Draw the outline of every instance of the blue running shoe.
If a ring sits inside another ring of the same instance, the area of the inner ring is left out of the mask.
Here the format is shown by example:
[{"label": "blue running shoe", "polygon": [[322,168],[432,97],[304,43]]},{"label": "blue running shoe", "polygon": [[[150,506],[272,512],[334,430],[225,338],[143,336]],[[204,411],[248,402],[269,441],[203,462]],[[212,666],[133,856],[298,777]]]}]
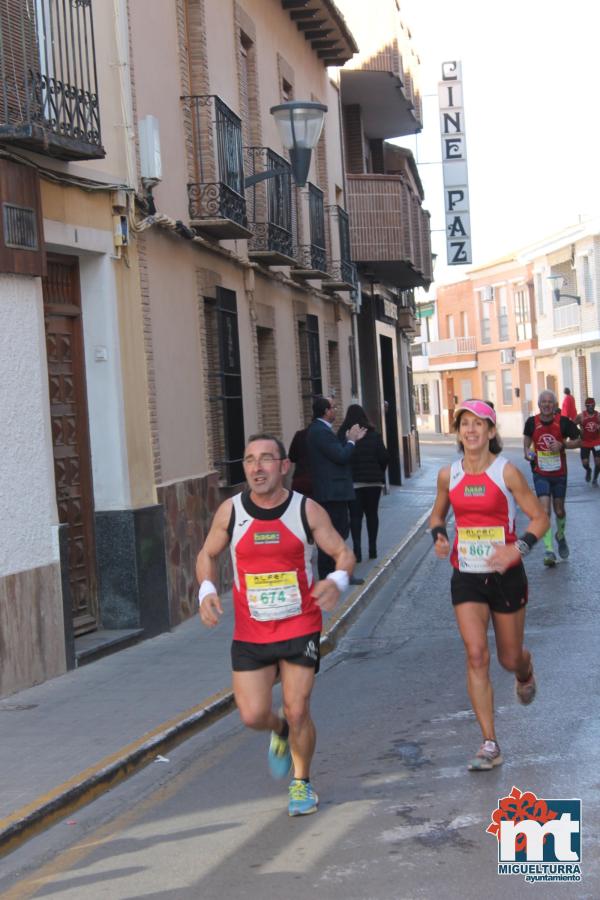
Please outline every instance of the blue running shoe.
[{"label": "blue running shoe", "polygon": [[273,778],[280,779],[287,777],[292,767],[292,759],[288,739],[282,737],[274,732],[271,732],[271,737],[268,755],[268,760],[270,772]]},{"label": "blue running shoe", "polygon": [[293,779],[289,787],[289,801],[288,810],[289,816],[295,816],[308,815],[316,812],[318,808],[318,796],[310,783],[297,779]]}]

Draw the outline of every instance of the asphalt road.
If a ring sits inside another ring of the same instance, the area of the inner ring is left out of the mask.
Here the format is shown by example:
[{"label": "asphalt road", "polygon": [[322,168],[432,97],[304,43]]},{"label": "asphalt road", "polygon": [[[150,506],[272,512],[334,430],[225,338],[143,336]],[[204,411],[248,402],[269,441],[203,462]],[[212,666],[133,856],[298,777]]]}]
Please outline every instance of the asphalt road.
[{"label": "asphalt road", "polygon": [[[493,663],[498,735],[505,758],[505,765],[488,773],[467,773],[466,762],[479,745],[479,731],[469,707],[464,680],[464,658],[449,599],[449,564],[435,560],[428,534],[418,543],[334,653],[325,659],[314,693],[313,712],[318,728],[318,745],[312,779],[322,799],[318,814],[302,819],[288,819],[286,782],[272,782],[266,770],[266,737],[242,729],[236,712],[79,812],[0,861],[0,897],[9,899],[32,897],[126,900],[151,897],[173,900],[253,900],[322,898],[326,900],[385,900],[510,898],[534,891],[537,898],[600,898],[599,656],[600,634],[598,571],[600,492],[583,483],[576,453],[570,453],[571,482],[567,507],[571,558],[553,570],[544,570],[540,546],[527,560],[530,588],[527,640],[535,659],[540,692],[531,708],[516,703],[513,678]],[[497,875],[497,840],[485,830],[499,799],[515,786],[543,798],[581,798],[583,806],[581,884],[526,885],[521,875]],[[424,445],[424,455],[441,463],[453,455],[452,447]],[[507,452],[517,462],[519,452]]]}]

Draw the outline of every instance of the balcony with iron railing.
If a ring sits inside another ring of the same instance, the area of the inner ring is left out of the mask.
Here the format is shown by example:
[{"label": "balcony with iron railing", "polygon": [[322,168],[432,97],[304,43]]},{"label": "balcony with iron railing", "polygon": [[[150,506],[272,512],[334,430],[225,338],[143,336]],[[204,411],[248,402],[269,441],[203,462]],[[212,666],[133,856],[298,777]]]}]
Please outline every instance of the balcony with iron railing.
[{"label": "balcony with iron railing", "polygon": [[403,288],[414,287],[429,287],[432,280],[432,264],[430,238],[429,214],[422,206],[411,190],[406,178],[402,175],[361,173],[347,175],[351,249],[352,258],[358,263],[364,264],[373,274],[376,280]]},{"label": "balcony with iron railing", "polygon": [[248,225],[245,193],[241,120],[217,95],[196,95],[182,97],[185,124],[192,137],[193,154],[192,163],[193,179],[188,185],[188,193],[190,224],[194,229],[215,239],[249,238],[253,235]]},{"label": "balcony with iron railing", "polygon": [[331,246],[329,268],[331,280],[324,284],[324,288],[331,292],[355,290],[358,282],[356,267],[351,258],[350,243],[349,215],[340,205],[330,205],[325,208],[330,222]]},{"label": "balcony with iron railing", "polygon": [[324,204],[324,192],[308,181],[306,190],[301,192],[301,199],[304,205],[302,220],[304,224],[304,236],[299,238],[299,243],[296,254],[296,266],[291,273],[293,277],[304,280],[317,279],[330,279],[330,274],[327,260],[325,227]]},{"label": "balcony with iron railing", "polygon": [[103,158],[105,154],[101,140],[94,32],[91,0],[0,0],[0,141],[66,160]]},{"label": "balcony with iron railing", "polygon": [[292,204],[291,167],[289,162],[270,148],[260,147],[244,147],[245,176],[250,177],[272,171],[279,173],[246,189],[248,221],[253,236],[248,240],[248,254],[250,258],[267,266],[293,265],[295,263],[292,227]]}]

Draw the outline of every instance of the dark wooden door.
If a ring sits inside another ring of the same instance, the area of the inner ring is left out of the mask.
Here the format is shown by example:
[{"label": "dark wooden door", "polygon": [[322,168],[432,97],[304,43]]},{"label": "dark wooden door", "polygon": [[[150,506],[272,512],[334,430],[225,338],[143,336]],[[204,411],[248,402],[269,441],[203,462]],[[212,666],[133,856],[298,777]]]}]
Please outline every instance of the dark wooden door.
[{"label": "dark wooden door", "polygon": [[93,515],[93,496],[86,393],[78,259],[74,257],[48,255],[47,275],[43,280],[43,286],[50,403],[56,489],[59,521],[67,526],[69,579],[71,591],[74,633],[79,634],[96,629],[98,622]]}]

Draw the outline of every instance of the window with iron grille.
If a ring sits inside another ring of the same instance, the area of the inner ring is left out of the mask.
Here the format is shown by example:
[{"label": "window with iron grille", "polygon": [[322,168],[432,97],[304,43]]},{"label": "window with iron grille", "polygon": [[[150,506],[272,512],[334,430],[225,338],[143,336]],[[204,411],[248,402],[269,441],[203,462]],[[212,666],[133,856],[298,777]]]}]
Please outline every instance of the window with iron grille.
[{"label": "window with iron grille", "polygon": [[205,318],[207,333],[207,344],[211,407],[210,411],[213,443],[212,451],[213,463],[219,472],[221,481],[228,485],[238,484],[244,481],[242,462],[245,441],[241,368],[236,293],[218,286],[215,299],[206,299]]},{"label": "window with iron grille", "polygon": [[315,396],[323,394],[319,336],[319,325],[317,316],[308,314],[305,319],[298,322],[299,332],[301,375],[301,392],[304,422],[308,425],[312,418],[312,401]]},{"label": "window with iron grille", "polygon": [[8,203],[2,203],[3,217],[4,241],[5,247],[27,250],[38,250],[36,215],[36,211],[30,208]]}]

